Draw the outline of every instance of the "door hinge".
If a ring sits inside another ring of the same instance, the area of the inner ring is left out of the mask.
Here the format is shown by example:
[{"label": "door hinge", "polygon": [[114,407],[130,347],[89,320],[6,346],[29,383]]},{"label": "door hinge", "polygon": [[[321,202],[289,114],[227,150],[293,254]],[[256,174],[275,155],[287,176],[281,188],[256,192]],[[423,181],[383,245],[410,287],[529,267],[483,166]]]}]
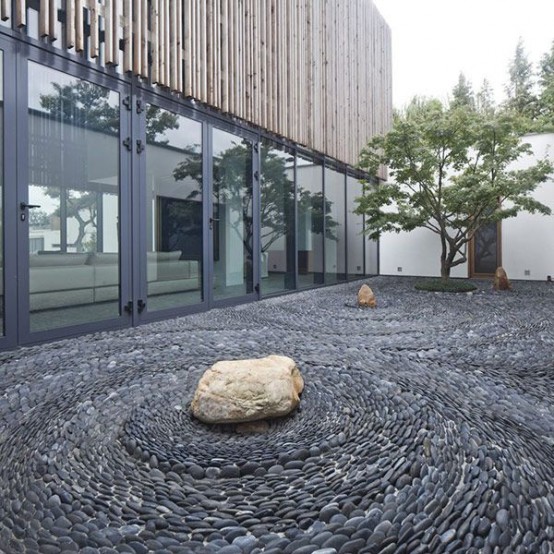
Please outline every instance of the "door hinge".
[{"label": "door hinge", "polygon": [[132,144],[131,139],[132,138],[128,137],[127,138],[123,140],[122,144],[126,147],[128,151],[131,151],[132,149]]},{"label": "door hinge", "polygon": [[131,97],[129,96],[127,96],[123,98],[122,103],[126,108],[129,112],[130,111],[132,110],[131,103]]},{"label": "door hinge", "polygon": [[141,99],[137,99],[136,104],[136,113],[139,114],[143,112],[144,110],[144,104],[142,100]]},{"label": "door hinge", "polygon": [[141,154],[145,149],[145,146],[142,140],[138,139],[136,142],[136,150],[137,154]]},{"label": "door hinge", "polygon": [[254,178],[257,180],[259,180],[259,173],[256,169],[256,171],[254,171]]},{"label": "door hinge", "polygon": [[132,301],[128,301],[124,306],[124,311],[127,313],[132,314],[133,310],[133,303]]},{"label": "door hinge", "polygon": [[259,151],[259,145],[256,141],[256,143],[254,143],[254,150],[257,154]]},{"label": "door hinge", "polygon": [[146,303],[143,299],[139,299],[137,302],[138,312],[139,314],[143,312],[146,307]]}]

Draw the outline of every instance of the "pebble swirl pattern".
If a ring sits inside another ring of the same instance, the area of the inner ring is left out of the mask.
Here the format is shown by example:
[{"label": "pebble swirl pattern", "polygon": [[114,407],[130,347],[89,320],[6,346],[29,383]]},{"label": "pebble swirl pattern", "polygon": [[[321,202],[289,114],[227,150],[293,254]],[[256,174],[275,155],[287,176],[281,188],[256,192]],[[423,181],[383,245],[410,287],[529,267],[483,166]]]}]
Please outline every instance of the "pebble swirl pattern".
[{"label": "pebble swirl pattern", "polygon": [[[285,296],[243,306],[213,311],[117,332],[106,332],[0,354],[0,553],[218,553],[225,554],[472,553],[548,553],[554,551],[554,338],[551,320],[554,309],[554,285],[515,282],[513,292],[495,293],[485,281],[473,295],[432,294],[413,290],[414,280],[379,277],[368,280],[379,301],[376,310],[356,308],[355,299],[360,282]],[[265,356],[274,352],[295,358],[306,381],[299,412],[272,422],[266,434],[240,435],[227,426],[207,426],[191,418],[188,407],[202,371],[218,360]]]}]

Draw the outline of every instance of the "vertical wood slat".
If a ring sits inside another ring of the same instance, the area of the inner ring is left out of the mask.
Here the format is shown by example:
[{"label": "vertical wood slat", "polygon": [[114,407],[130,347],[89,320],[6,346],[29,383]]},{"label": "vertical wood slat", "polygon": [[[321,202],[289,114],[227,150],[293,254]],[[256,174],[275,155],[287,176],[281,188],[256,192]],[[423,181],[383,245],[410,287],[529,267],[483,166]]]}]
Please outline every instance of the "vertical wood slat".
[{"label": "vertical wood slat", "polygon": [[84,51],[85,46],[84,25],[84,4],[83,0],[75,0],[75,49],[78,53]]},{"label": "vertical wood slat", "polygon": [[213,105],[214,101],[215,80],[214,67],[215,51],[216,47],[214,41],[215,37],[214,16],[214,1],[208,1],[206,8],[206,78],[206,100],[208,104]]},{"label": "vertical wood slat", "polygon": [[266,6],[266,2],[261,2],[259,6],[259,79],[258,83],[259,88],[258,93],[260,108],[259,120],[262,127],[267,129],[267,94],[266,83],[267,41],[267,27]]},{"label": "vertical wood slat", "polygon": [[75,9],[74,0],[65,0],[65,7],[66,21],[65,25],[66,37],[66,48],[70,49],[75,46]]},{"label": "vertical wood slat", "polygon": [[192,62],[193,58],[192,41],[192,6],[193,0],[184,0],[184,17],[185,21],[184,28],[184,84],[183,91],[185,97],[192,97]]},{"label": "vertical wood slat", "polygon": [[49,11],[50,5],[49,0],[40,0],[39,9],[39,36],[42,37],[48,36],[50,32],[50,22]]},{"label": "vertical wood slat", "polygon": [[15,23],[16,27],[22,27],[26,26],[27,22],[26,13],[26,0],[15,0]]},{"label": "vertical wood slat", "polygon": [[177,92],[182,93],[183,89],[183,9],[182,0],[177,0],[177,8],[176,12],[177,26],[176,30],[177,32],[176,38],[177,46],[177,57],[176,61],[177,65],[177,86],[176,88]]},{"label": "vertical wood slat", "polygon": [[56,0],[49,0],[48,12],[49,24],[50,29],[48,35],[48,36],[52,42],[58,39],[58,32],[56,27],[58,20],[58,6]]},{"label": "vertical wood slat", "polygon": [[94,58],[98,57],[99,53],[99,27],[98,0],[90,0],[89,8],[90,26],[90,57]]},{"label": "vertical wood slat", "polygon": [[168,86],[169,62],[167,54],[168,50],[168,25],[169,21],[167,0],[160,0],[159,9],[160,14],[159,18],[160,32],[160,39],[159,54],[160,58],[159,83],[164,86]]},{"label": "vertical wood slat", "polygon": [[221,30],[219,49],[221,52],[221,76],[220,80],[221,84],[221,108],[224,113],[229,112],[229,69],[228,26],[225,22],[229,21],[229,0],[221,0],[221,19],[223,23]]},{"label": "vertical wood slat", "polygon": [[112,15],[113,13],[111,29],[112,41],[112,64],[116,66],[120,64],[120,27],[121,5],[121,0],[112,0]]},{"label": "vertical wood slat", "polygon": [[141,24],[142,14],[141,10],[142,6],[142,0],[132,0],[132,16],[130,22],[130,26],[132,30],[132,70],[135,75],[140,75],[142,68],[142,57],[141,59],[142,50],[141,46],[142,40],[142,28]]},{"label": "vertical wood slat", "polygon": [[139,75],[144,78],[148,78],[149,72],[148,47],[148,5],[147,0],[137,0],[140,1],[141,16],[139,19],[139,23],[141,36],[140,38],[141,58],[140,71]]},{"label": "vertical wood slat", "polygon": [[170,27],[169,31],[170,43],[170,88],[174,91],[177,87],[177,55],[176,24],[177,26],[176,17],[176,0],[165,0],[169,2],[170,20]]},{"label": "vertical wood slat", "polygon": [[113,64],[114,60],[114,44],[113,46],[114,38],[114,17],[113,0],[105,0],[104,9],[104,58],[106,64]]},{"label": "vertical wood slat", "polygon": [[152,0],[151,7],[151,23],[152,27],[151,34],[151,49],[152,53],[151,76],[152,84],[159,84],[159,63],[160,59],[159,52],[159,0]]},{"label": "vertical wood slat", "polygon": [[8,0],[0,0],[0,20],[5,21],[9,20],[10,16],[9,10],[8,7]]},{"label": "vertical wood slat", "polygon": [[132,34],[133,5],[131,0],[123,0],[123,71],[126,72],[133,70],[133,32]]}]

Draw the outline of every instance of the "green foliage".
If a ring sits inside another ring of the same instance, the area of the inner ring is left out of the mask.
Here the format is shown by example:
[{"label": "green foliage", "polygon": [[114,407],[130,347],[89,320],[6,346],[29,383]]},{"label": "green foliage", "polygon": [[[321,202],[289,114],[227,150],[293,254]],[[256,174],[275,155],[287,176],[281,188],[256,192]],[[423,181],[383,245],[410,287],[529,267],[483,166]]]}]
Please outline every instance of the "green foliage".
[{"label": "green foliage", "polygon": [[449,279],[446,281],[442,279],[426,279],[426,280],[416,283],[414,287],[418,290],[432,292],[439,292],[462,293],[469,292],[477,290],[477,287],[472,283],[470,281],[464,280]]},{"label": "green foliage", "polygon": [[554,40],[551,49],[551,50],[542,57],[540,64],[538,85],[539,83],[539,120],[540,128],[545,131],[554,131]]},{"label": "green foliage", "polygon": [[457,83],[452,92],[452,99],[450,103],[450,107],[455,108],[464,107],[475,108],[475,99],[471,83],[467,79],[463,73],[460,73]]},{"label": "green foliage", "polygon": [[514,57],[509,67],[509,81],[506,87],[506,96],[507,94],[506,108],[531,122],[536,119],[539,109],[538,100],[534,92],[534,76],[532,65],[527,58],[522,39],[520,39],[517,45]]},{"label": "green foliage", "polygon": [[491,115],[495,112],[495,104],[493,91],[491,86],[488,80],[484,78],[481,88],[478,92],[476,96],[476,109],[481,113]]},{"label": "green foliage", "polygon": [[360,166],[374,176],[381,165],[389,167],[390,181],[375,187],[365,186],[364,196],[358,199],[356,213],[366,215],[368,237],[376,239],[384,232],[410,231],[419,227],[427,228],[439,236],[441,244],[441,275],[445,280],[449,277],[451,268],[467,261],[466,245],[482,225],[511,217],[523,210],[533,213],[550,214],[550,209],[533,198],[532,193],[540,183],[545,181],[553,169],[549,162],[542,160],[525,169],[512,170],[508,167],[521,156],[530,152],[530,146],[519,141],[523,130],[520,118],[508,112],[492,113],[479,112],[467,106],[445,108],[439,101],[415,99],[404,112],[396,115],[393,128],[387,135],[374,138],[361,153]]}]

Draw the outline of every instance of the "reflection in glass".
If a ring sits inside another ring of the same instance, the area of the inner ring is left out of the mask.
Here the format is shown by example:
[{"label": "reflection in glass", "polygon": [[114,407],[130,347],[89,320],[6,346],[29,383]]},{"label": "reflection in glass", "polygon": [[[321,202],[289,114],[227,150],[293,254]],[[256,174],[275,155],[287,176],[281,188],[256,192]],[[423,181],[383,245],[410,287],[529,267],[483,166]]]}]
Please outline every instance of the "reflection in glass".
[{"label": "reflection in glass", "polygon": [[345,174],[326,168],[325,179],[326,218],[325,237],[325,284],[335,283],[346,279],[346,269],[345,212]]},{"label": "reflection in glass", "polygon": [[4,133],[3,126],[3,109],[4,105],[3,94],[3,54],[0,50],[0,335],[4,335],[5,331],[4,322],[4,254],[3,249],[4,245],[3,230],[4,226],[3,221],[4,192],[3,191],[4,171],[3,164],[4,166],[3,153],[4,155],[3,140]]},{"label": "reflection in glass", "polygon": [[363,185],[359,180],[351,176],[347,176],[347,201],[348,219],[347,232],[348,236],[347,243],[348,253],[347,257],[348,269],[348,279],[354,279],[364,277],[364,253],[363,216],[355,214],[354,211],[358,205],[355,200],[363,195]]},{"label": "reflection in glass", "polygon": [[199,303],[202,299],[203,223],[202,198],[202,125],[198,122],[149,104],[146,114],[146,199],[147,212],[146,217],[146,271],[148,300],[146,308],[150,311]]},{"label": "reflection in glass", "polygon": [[298,249],[298,284],[299,288],[309,287],[323,283],[323,223],[324,219],[323,212],[323,166],[311,159],[301,156],[297,156],[297,193],[298,227],[297,231]]},{"label": "reflection in glass", "polygon": [[294,276],[295,272],[294,220],[294,157],[285,151],[278,149],[269,141],[263,141],[261,151],[261,290],[264,295],[285,291],[295,288]]},{"label": "reflection in glass", "polygon": [[214,128],[213,133],[213,213],[211,223],[213,229],[214,299],[220,299],[240,296],[253,292],[253,221],[252,206],[253,202],[252,191],[252,146],[250,142],[237,136]]},{"label": "reflection in glass", "polygon": [[[369,239],[366,234],[365,239],[365,275],[375,275],[379,274],[379,250],[378,241]],[[365,184],[365,187],[372,187],[379,186],[375,184],[371,185]]]},{"label": "reflection in glass", "polygon": [[29,232],[29,298],[31,331],[39,331],[113,318],[119,315],[119,95],[113,91],[48,68],[29,62],[28,128],[29,132],[29,203],[41,206],[28,210]]},{"label": "reflection in glass", "polygon": [[494,274],[499,265],[497,252],[498,246],[498,225],[495,221],[482,226],[475,234],[474,239],[474,273],[481,274]]}]

